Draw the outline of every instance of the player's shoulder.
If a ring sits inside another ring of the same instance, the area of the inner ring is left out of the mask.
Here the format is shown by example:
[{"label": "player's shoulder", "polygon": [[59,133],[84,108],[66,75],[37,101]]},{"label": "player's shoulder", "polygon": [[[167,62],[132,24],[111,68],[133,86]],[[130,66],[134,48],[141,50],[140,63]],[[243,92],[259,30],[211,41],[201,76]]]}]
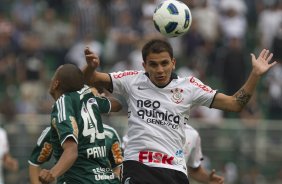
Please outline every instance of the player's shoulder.
[{"label": "player's shoulder", "polygon": [[37,140],[37,145],[40,146],[42,142],[50,142],[51,132],[51,126],[49,126],[45,128],[41,133],[41,134]]},{"label": "player's shoulder", "polygon": [[0,128],[0,135],[6,136],[7,133],[5,129],[1,127]]},{"label": "player's shoulder", "polygon": [[64,101],[81,99],[82,95],[83,97],[87,94],[92,94],[90,95],[94,96],[90,87],[86,85],[84,85],[84,87],[77,91],[69,92],[67,92],[63,94],[58,98],[56,102],[64,100],[62,101]]},{"label": "player's shoulder", "polygon": [[191,76],[187,76],[183,77],[184,76],[180,77],[182,76],[177,76],[173,78],[174,80],[179,82],[182,81],[188,83],[194,83],[195,81],[200,82],[200,81],[197,77],[190,75]]},{"label": "player's shoulder", "polygon": [[130,78],[134,77],[136,78],[144,75],[145,73],[145,71],[139,70],[126,70],[124,71],[113,72],[111,73],[110,74],[113,79],[117,79],[128,78],[128,77]]},{"label": "player's shoulder", "polygon": [[183,88],[189,88],[191,90],[196,90],[200,89],[204,92],[212,93],[215,91],[212,88],[202,82],[201,80],[194,76],[189,76],[185,77],[180,77],[177,79],[176,80],[176,85],[181,86]]}]

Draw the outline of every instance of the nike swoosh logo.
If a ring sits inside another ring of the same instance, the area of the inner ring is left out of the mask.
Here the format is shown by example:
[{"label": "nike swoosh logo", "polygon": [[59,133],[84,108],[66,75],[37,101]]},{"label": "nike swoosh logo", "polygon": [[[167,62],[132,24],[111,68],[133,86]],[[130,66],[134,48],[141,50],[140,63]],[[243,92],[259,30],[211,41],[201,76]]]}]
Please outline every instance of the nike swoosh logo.
[{"label": "nike swoosh logo", "polygon": [[139,85],[137,89],[140,90],[146,90],[150,88],[146,87],[141,87]]}]

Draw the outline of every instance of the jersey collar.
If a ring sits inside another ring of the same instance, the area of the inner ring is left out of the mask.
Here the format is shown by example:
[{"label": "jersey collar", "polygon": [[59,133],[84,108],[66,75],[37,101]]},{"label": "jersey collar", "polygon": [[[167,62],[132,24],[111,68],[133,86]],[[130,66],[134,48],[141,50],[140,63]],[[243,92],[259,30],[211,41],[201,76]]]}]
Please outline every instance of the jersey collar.
[{"label": "jersey collar", "polygon": [[[164,86],[156,86],[155,84],[155,86],[159,88],[163,88],[167,86],[173,79],[177,79],[178,77],[176,73],[172,72],[170,79],[170,82],[168,83]],[[146,72],[145,71],[145,75],[149,78],[149,74]]]}]

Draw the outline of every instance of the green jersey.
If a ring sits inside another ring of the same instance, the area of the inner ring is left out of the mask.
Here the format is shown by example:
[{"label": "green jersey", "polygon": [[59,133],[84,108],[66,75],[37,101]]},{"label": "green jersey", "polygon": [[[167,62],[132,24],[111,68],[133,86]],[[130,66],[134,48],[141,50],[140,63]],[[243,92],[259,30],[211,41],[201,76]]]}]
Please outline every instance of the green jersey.
[{"label": "green jersey", "polygon": [[51,127],[48,127],[44,129],[38,139],[36,145],[33,150],[31,154],[28,163],[35,166],[38,166],[49,160],[50,160],[52,153],[52,146],[50,140],[50,133]]},{"label": "green jersey", "polygon": [[58,183],[73,184],[90,184],[95,183],[99,184],[112,183],[117,183],[118,179],[113,174],[106,152],[106,148],[105,135],[100,113],[106,113],[110,111],[110,102],[106,98],[94,96],[90,88],[85,87],[79,91],[70,93],[66,93],[58,99],[53,107],[51,115],[51,138],[50,138],[53,148],[53,157],[58,161],[63,152],[62,145],[66,139],[72,137],[78,144],[78,158],[69,170],[60,177],[58,179]]},{"label": "green jersey", "polygon": [[106,148],[109,160],[112,168],[114,168],[118,166],[122,163],[123,159],[122,151],[121,146],[121,142],[118,134],[115,129],[108,125],[104,124],[103,125],[105,133],[106,143]]},{"label": "green jersey", "polygon": [[[33,149],[29,159],[28,161],[30,165],[38,166],[50,160],[53,151],[51,142],[50,141],[50,133],[51,127],[46,127],[42,132],[37,141],[36,145]],[[111,166],[111,168],[114,168],[120,165],[123,158],[122,154],[120,137],[114,128],[108,125],[103,124],[105,135],[107,158],[109,159]],[[117,184],[120,182],[116,180]]]}]

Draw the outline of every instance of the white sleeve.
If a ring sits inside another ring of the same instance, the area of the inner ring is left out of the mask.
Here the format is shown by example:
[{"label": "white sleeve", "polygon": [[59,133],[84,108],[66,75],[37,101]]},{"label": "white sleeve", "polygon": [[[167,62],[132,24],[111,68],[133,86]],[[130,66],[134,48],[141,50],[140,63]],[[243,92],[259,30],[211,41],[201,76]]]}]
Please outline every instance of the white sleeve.
[{"label": "white sleeve", "polygon": [[204,84],[198,79],[194,77],[189,77],[189,82],[192,88],[193,92],[193,106],[205,106],[210,107],[211,104],[217,91],[212,89],[212,88]]},{"label": "white sleeve", "polygon": [[119,72],[110,73],[111,78],[113,87],[113,93],[121,94],[122,95],[126,97],[130,88],[130,85],[132,81],[132,76],[138,74],[139,72],[140,71],[128,70],[127,71]]},{"label": "white sleeve", "polygon": [[9,152],[9,144],[6,131],[4,129],[0,128],[0,141],[1,139],[0,143],[1,147],[0,148],[1,152],[0,150],[0,156],[3,156],[4,154]]},{"label": "white sleeve", "polygon": [[195,139],[195,143],[193,149],[192,147],[191,153],[188,159],[187,166],[194,168],[196,168],[200,166],[202,159],[203,161],[203,156],[201,148],[201,139],[199,135],[200,134],[197,134],[197,138]]}]

